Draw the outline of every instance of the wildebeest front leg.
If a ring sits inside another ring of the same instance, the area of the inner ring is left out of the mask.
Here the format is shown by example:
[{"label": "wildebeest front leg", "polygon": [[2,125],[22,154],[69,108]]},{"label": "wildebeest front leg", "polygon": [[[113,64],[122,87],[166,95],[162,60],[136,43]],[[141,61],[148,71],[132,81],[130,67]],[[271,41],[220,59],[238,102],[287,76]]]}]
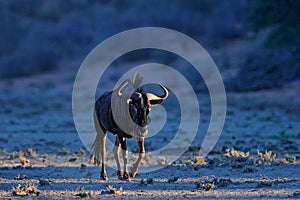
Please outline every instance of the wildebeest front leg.
[{"label": "wildebeest front leg", "polygon": [[119,179],[123,177],[123,173],[121,169],[120,159],[119,155],[120,145],[120,141],[118,135],[116,135],[116,139],[115,144],[113,151],[114,151],[114,156],[118,170],[117,173]]},{"label": "wildebeest front leg", "polygon": [[122,150],[122,154],[124,163],[124,172],[123,177],[124,179],[129,181],[130,179],[130,178],[127,167],[128,159],[128,152],[126,142],[126,138],[122,137],[118,139],[120,139],[120,141]]},{"label": "wildebeest front leg", "polygon": [[131,168],[131,175],[133,178],[136,174],[138,170],[138,167],[141,161],[144,157],[145,155],[144,142],[144,138],[139,138],[137,139],[139,150],[139,155],[136,161]]},{"label": "wildebeest front leg", "polygon": [[102,146],[101,150],[102,164],[101,174],[101,178],[104,180],[108,180],[108,178],[106,172],[105,166],[106,158],[106,147],[105,149],[106,141],[106,133],[101,139],[101,148]]}]

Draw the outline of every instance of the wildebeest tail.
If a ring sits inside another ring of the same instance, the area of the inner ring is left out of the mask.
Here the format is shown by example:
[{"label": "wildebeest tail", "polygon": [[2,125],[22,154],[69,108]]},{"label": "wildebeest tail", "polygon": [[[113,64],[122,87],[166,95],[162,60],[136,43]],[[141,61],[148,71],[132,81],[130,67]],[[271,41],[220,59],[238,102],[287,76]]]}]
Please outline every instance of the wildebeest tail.
[{"label": "wildebeest tail", "polygon": [[94,108],[94,124],[97,134],[95,139],[94,142],[91,147],[90,152],[92,154],[90,159],[90,163],[93,164],[99,165],[101,160],[101,156],[102,142],[101,142],[105,134],[101,126],[100,125],[98,116],[96,111]]}]

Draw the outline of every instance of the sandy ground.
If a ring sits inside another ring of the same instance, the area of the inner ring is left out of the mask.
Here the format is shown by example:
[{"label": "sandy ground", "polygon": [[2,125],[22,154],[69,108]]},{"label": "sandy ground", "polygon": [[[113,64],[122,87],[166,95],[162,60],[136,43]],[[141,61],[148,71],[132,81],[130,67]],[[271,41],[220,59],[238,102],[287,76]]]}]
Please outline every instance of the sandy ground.
[{"label": "sandy ground", "polygon": [[[23,79],[0,81],[0,90],[0,198],[18,197],[23,195],[53,198],[81,198],[79,197],[133,199],[142,197],[151,199],[164,198],[185,198],[189,199],[210,198],[300,198],[300,142],[299,83],[293,83],[281,89],[242,94],[229,93],[226,123],[219,141],[211,153],[203,159],[197,156],[201,143],[202,134],[197,134],[194,142],[187,152],[178,160],[157,171],[139,174],[129,182],[117,179],[114,169],[107,167],[109,181],[99,180],[100,169],[89,164],[89,155],[76,132],[73,121],[71,106],[71,96],[75,72],[66,69],[60,71]],[[209,118],[209,99],[203,94],[199,94],[203,102],[200,131],[205,131]],[[146,143],[146,150],[154,150],[159,143],[166,142],[168,138],[154,137]],[[144,164],[155,162],[146,156]],[[133,141],[129,146],[132,150],[135,144]]]}]

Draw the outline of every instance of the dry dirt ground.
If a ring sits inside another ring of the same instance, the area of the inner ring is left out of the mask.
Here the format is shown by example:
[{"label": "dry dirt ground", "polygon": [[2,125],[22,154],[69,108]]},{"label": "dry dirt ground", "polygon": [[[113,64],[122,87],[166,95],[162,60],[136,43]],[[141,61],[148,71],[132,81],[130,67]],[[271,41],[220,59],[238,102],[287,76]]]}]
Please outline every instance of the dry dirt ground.
[{"label": "dry dirt ground", "polygon": [[[17,198],[25,195],[30,197],[61,198],[79,198],[83,197],[98,198],[120,198],[124,199],[147,198],[151,199],[202,198],[239,198],[243,199],[264,198],[300,198],[300,114],[299,108],[300,83],[289,84],[281,89],[242,94],[229,93],[227,97],[228,103],[226,122],[221,137],[213,150],[207,157],[203,158],[197,156],[201,143],[196,141],[201,137],[197,135],[195,141],[189,149],[180,159],[168,165],[164,163],[164,158],[157,162],[166,166],[161,170],[139,174],[129,182],[117,179],[114,168],[107,168],[109,181],[99,180],[100,169],[89,163],[89,155],[76,132],[73,121],[71,106],[71,95],[75,72],[67,69],[59,71],[28,78],[0,81],[0,198]],[[158,137],[145,144],[148,150],[154,147],[163,139]],[[204,109],[201,122],[206,123],[209,118],[209,112]],[[155,162],[146,156],[144,164]]]}]

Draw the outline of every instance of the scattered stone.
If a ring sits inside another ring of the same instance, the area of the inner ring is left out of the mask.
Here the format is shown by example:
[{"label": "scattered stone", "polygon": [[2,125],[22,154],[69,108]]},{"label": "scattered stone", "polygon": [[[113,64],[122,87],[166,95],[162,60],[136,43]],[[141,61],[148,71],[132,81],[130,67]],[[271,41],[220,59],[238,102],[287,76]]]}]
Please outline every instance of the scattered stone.
[{"label": "scattered stone", "polygon": [[179,177],[173,177],[169,179],[168,178],[168,183],[173,183],[177,181],[178,181]]},{"label": "scattered stone", "polygon": [[30,164],[30,160],[25,158],[22,158],[21,160],[21,164],[24,166],[29,166]]},{"label": "scattered stone", "polygon": [[203,190],[208,191],[214,188],[214,184],[215,185],[213,181],[211,182],[206,183],[200,182],[196,183],[196,188],[192,191],[197,191],[199,189],[205,189]]},{"label": "scattered stone", "polygon": [[257,185],[258,188],[272,187],[272,183],[270,182],[264,181],[260,181]]},{"label": "scattered stone", "polygon": [[296,190],[293,194],[293,197],[295,197],[299,198],[300,196],[300,190],[297,191]]},{"label": "scattered stone", "polygon": [[41,186],[45,186],[50,185],[50,184],[49,180],[40,179],[39,182],[39,183]]},{"label": "scattered stone", "polygon": [[13,178],[16,180],[26,180],[29,178],[25,175],[22,176],[19,174]]},{"label": "scattered stone", "polygon": [[217,158],[212,158],[214,159],[209,159],[208,162],[208,164],[212,166],[216,166],[220,165],[220,160]]},{"label": "scattered stone", "polygon": [[287,157],[286,159],[288,163],[297,163],[297,160],[295,156],[291,157]]},{"label": "scattered stone", "polygon": [[95,194],[89,191],[82,191],[84,192],[80,192],[74,196],[77,196],[81,198],[93,198],[94,195]]},{"label": "scattered stone", "polygon": [[238,169],[242,169],[245,165],[241,163],[235,163],[230,166],[233,168]]},{"label": "scattered stone", "polygon": [[72,158],[71,159],[70,157],[69,162],[74,162],[78,159],[74,157]]},{"label": "scattered stone", "polygon": [[246,173],[252,173],[256,171],[255,169],[250,167],[247,167],[243,169],[243,172]]},{"label": "scattered stone", "polygon": [[219,187],[227,187],[234,182],[232,180],[228,178],[229,179],[225,178],[216,178],[217,179],[214,179],[213,183],[214,181],[215,185],[217,185]]},{"label": "scattered stone", "polygon": [[140,185],[145,186],[147,186],[147,180],[142,178],[140,182]]},{"label": "scattered stone", "polygon": [[77,196],[81,198],[93,198],[94,196],[94,192],[90,191],[85,191],[85,188],[83,187],[78,188],[80,189],[76,188],[76,190],[79,190],[79,194],[78,192],[75,196]]},{"label": "scattered stone", "polygon": [[153,184],[154,180],[153,182],[153,178],[148,178],[147,181],[148,184]]},{"label": "scattered stone", "polygon": [[205,189],[205,191],[208,191],[214,188],[214,182],[213,182],[209,184],[208,184]]},{"label": "scattered stone", "polygon": [[123,190],[121,186],[119,189],[112,187],[114,186],[107,185],[107,191],[102,191],[101,194],[110,194],[121,195]]}]

